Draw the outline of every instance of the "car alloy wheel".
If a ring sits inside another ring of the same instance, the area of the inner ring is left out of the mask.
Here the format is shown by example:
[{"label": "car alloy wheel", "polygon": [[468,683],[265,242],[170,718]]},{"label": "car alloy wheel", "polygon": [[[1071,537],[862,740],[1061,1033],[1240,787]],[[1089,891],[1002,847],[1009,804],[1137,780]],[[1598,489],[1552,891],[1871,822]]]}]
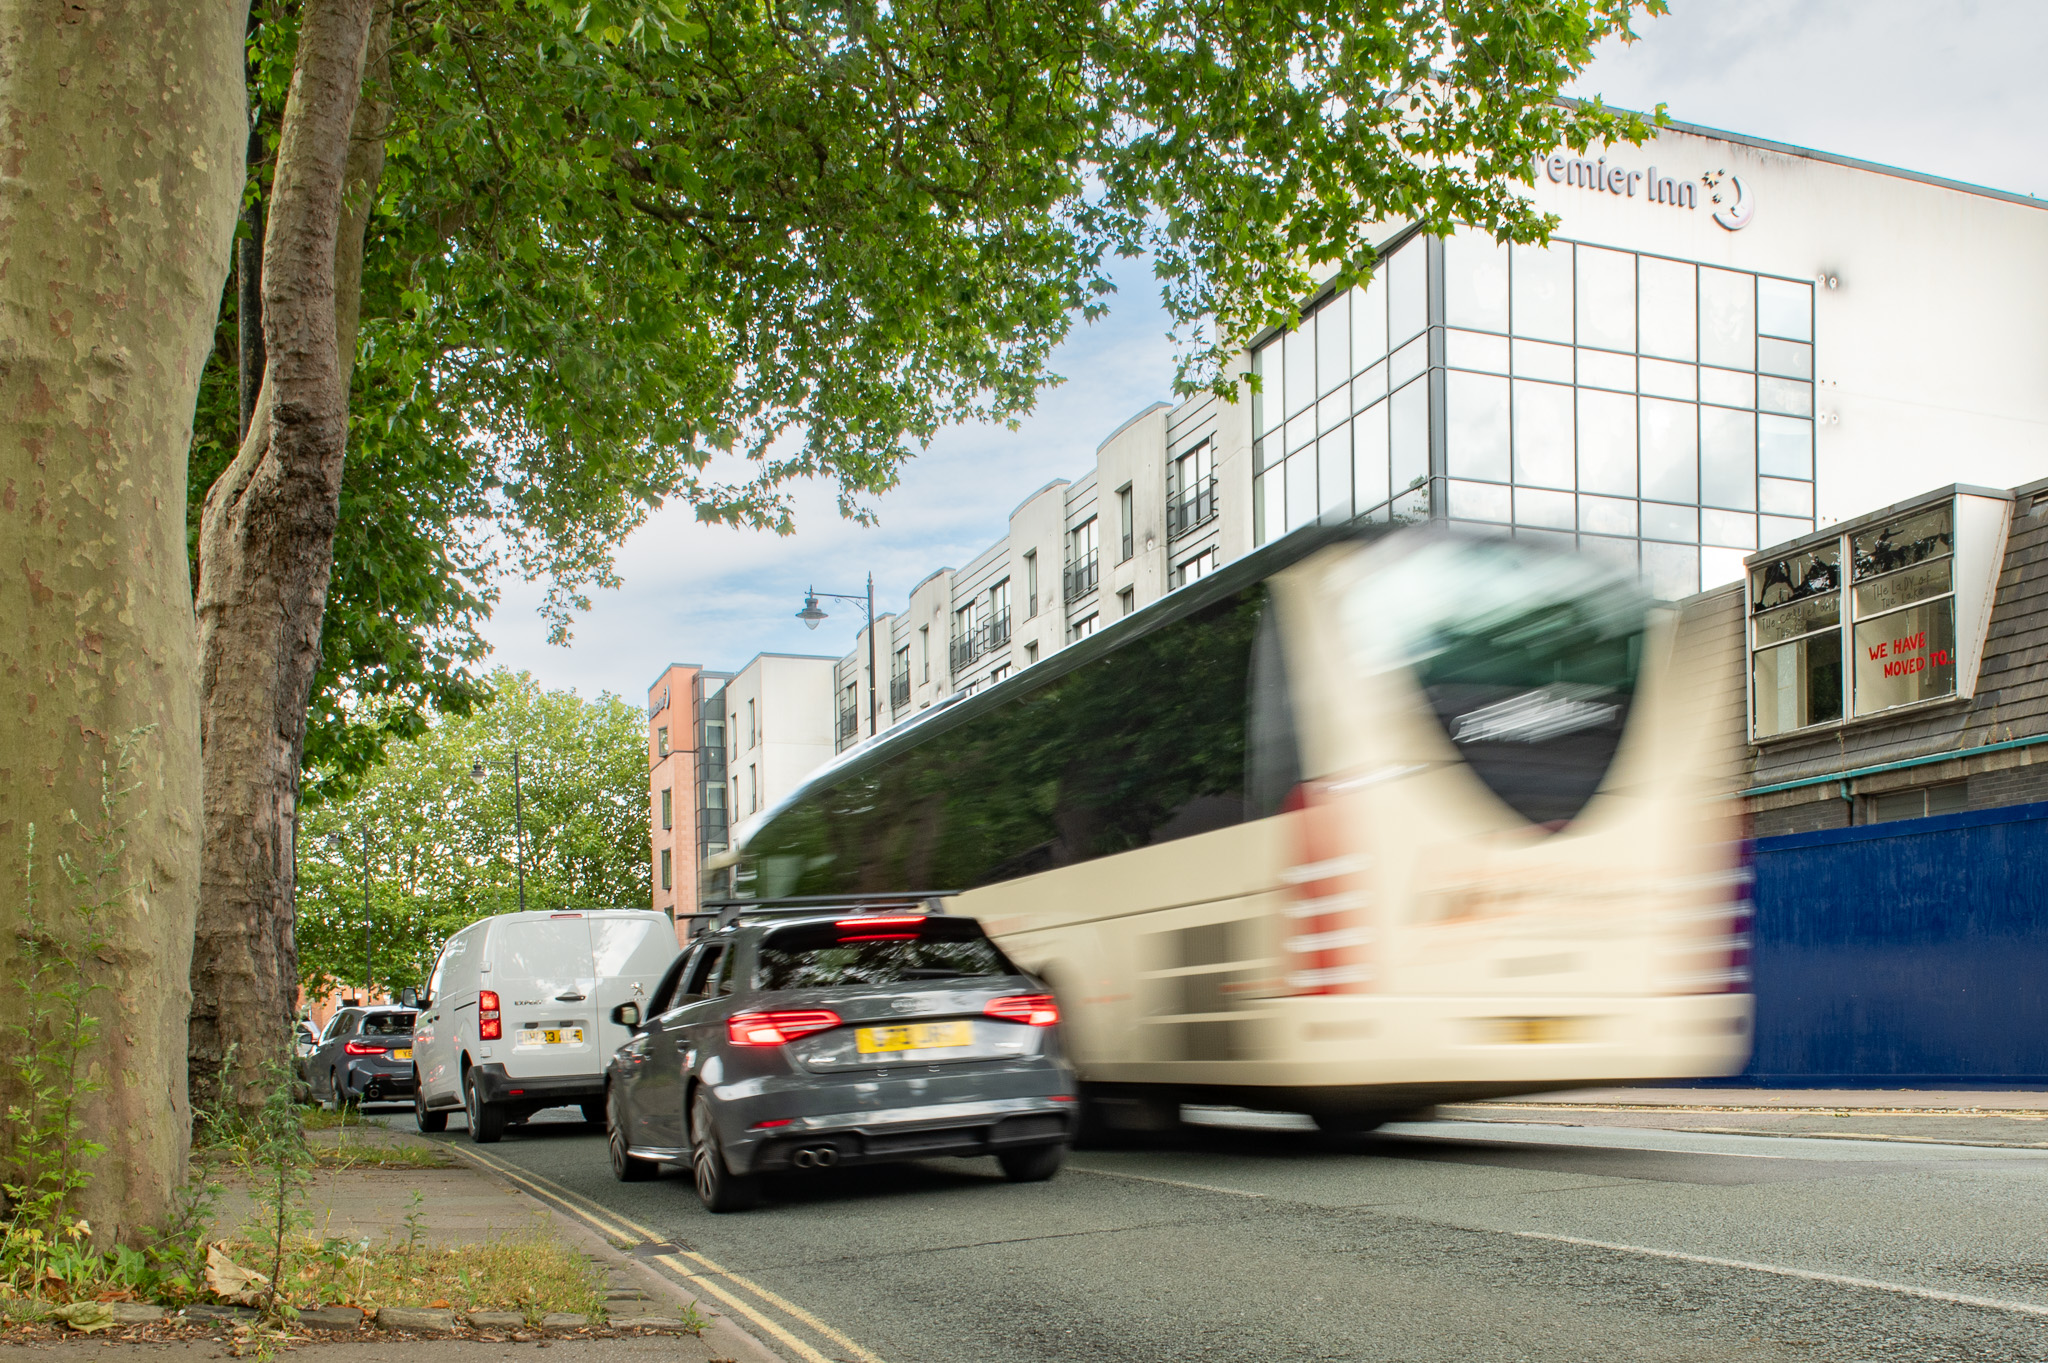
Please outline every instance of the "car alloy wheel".
[{"label": "car alloy wheel", "polygon": [[700,1090],[692,1105],[690,1128],[692,1144],[691,1159],[695,1188],[702,1204],[713,1213],[745,1211],[759,1201],[758,1177],[737,1175],[731,1172],[719,1150],[710,1098]]},{"label": "car alloy wheel", "polygon": [[633,1156],[630,1152],[622,1099],[616,1090],[608,1088],[605,1109],[608,1149],[614,1178],[622,1182],[643,1181],[655,1177],[659,1171],[655,1163]]}]

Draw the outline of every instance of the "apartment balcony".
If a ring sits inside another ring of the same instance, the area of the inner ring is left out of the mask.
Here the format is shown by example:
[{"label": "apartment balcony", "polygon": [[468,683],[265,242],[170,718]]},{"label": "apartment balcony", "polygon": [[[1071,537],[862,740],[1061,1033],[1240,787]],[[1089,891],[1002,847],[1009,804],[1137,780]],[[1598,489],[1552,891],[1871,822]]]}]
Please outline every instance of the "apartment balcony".
[{"label": "apartment balcony", "polygon": [[1167,509],[1168,540],[1180,538],[1214,519],[1217,513],[1216,479],[1212,477],[1170,502]]},{"label": "apartment balcony", "polygon": [[902,709],[909,705],[911,693],[911,680],[908,672],[891,675],[889,686],[889,700],[892,709]]},{"label": "apartment balcony", "polygon": [[1012,636],[1012,621],[1010,612],[1006,610],[1000,615],[977,626],[965,634],[953,636],[949,648],[951,671],[956,675],[972,666],[982,657],[1008,644]]},{"label": "apartment balcony", "polygon": [[1067,563],[1063,571],[1063,595],[1066,602],[1071,603],[1096,590],[1099,582],[1099,561],[1097,552],[1092,550],[1082,559]]},{"label": "apartment balcony", "polygon": [[859,711],[857,707],[841,707],[838,712],[837,733],[838,748],[843,749],[858,738],[860,727]]}]

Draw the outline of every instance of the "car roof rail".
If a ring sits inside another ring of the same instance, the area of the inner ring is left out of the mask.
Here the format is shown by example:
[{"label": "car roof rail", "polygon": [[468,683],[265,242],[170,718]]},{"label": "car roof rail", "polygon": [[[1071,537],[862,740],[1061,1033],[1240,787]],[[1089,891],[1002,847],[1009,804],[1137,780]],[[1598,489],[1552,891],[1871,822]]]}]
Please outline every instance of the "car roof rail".
[{"label": "car roof rail", "polygon": [[710,932],[714,920],[718,931],[730,930],[744,920],[753,921],[780,918],[821,917],[838,911],[853,915],[876,914],[909,909],[941,916],[947,912],[943,901],[958,891],[921,890],[890,893],[863,893],[832,895],[788,896],[775,898],[706,900],[704,911],[677,915],[679,920],[704,920],[704,929],[692,932],[693,937]]}]

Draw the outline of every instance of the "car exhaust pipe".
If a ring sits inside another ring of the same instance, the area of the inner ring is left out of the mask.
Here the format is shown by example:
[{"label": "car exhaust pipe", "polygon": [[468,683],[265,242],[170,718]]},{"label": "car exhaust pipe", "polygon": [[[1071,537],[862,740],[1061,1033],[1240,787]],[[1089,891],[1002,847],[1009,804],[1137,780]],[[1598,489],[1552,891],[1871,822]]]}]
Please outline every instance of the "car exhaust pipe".
[{"label": "car exhaust pipe", "polygon": [[802,1169],[808,1169],[815,1166],[815,1153],[809,1149],[800,1149],[793,1154],[792,1162],[795,1167]]},{"label": "car exhaust pipe", "polygon": [[794,1152],[791,1158],[793,1166],[800,1169],[829,1168],[837,1163],[837,1150],[832,1146],[813,1148],[803,1148]]},{"label": "car exhaust pipe", "polygon": [[814,1153],[815,1168],[829,1168],[837,1163],[837,1150],[830,1146],[817,1149]]}]

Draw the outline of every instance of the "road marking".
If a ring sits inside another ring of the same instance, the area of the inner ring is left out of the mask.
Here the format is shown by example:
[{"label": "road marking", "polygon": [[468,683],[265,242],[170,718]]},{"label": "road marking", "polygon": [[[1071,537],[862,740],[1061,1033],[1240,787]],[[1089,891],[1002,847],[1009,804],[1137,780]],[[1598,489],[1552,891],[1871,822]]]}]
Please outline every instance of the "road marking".
[{"label": "road marking", "polygon": [[1964,1294],[1836,1274],[1740,1260],[1531,1231],[1504,1231],[1499,1234],[1698,1264],[1738,1269],[1777,1276],[1873,1290],[1952,1304],[1957,1304],[2039,1317],[2048,1317],[2048,1306]]},{"label": "road marking", "polygon": [[1263,1200],[1268,1194],[1180,1180],[1093,1168],[1077,1165],[1068,1165],[1076,1172],[1140,1181],[1214,1193]]},{"label": "road marking", "polygon": [[[651,1256],[690,1282],[701,1287],[802,1355],[807,1363],[836,1363],[710,1280],[715,1275],[749,1291],[851,1353],[861,1363],[884,1363],[877,1355],[773,1291],[693,1251],[678,1250],[674,1253]],[[462,1152],[621,1242],[665,1243],[664,1236],[549,1179],[472,1150]],[[693,1260],[703,1271],[691,1268],[680,1260]]]}]

